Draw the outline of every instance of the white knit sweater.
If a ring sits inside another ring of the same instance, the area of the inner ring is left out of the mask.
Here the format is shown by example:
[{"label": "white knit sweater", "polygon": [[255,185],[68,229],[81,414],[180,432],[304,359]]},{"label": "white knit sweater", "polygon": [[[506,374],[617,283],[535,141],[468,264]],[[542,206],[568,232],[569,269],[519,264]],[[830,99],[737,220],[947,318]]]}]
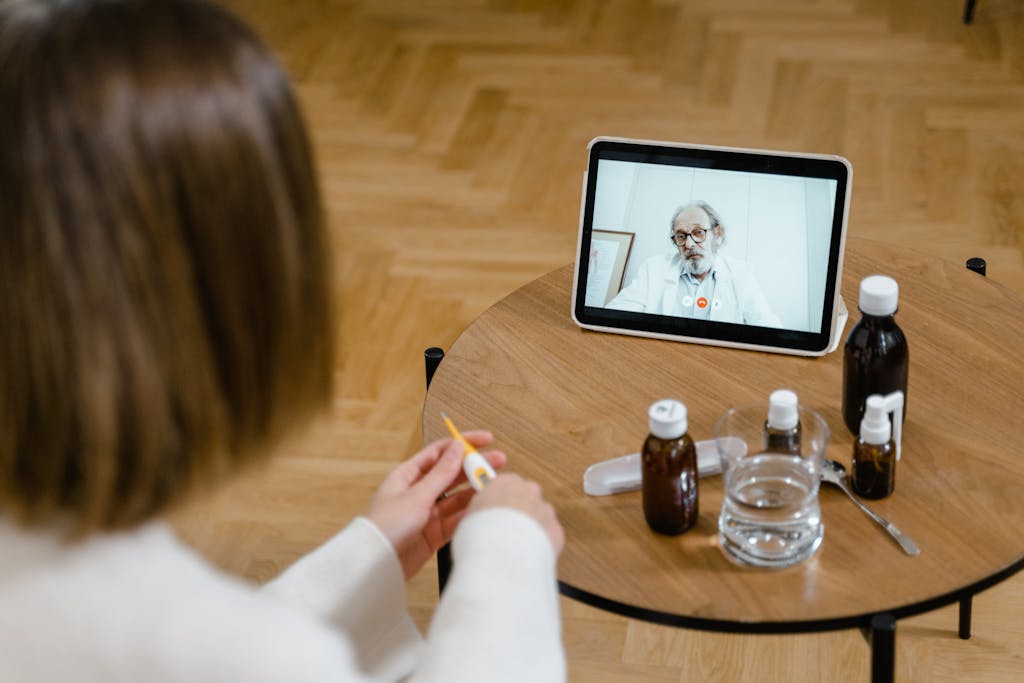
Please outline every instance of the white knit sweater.
[{"label": "white knit sweater", "polygon": [[553,550],[543,530],[530,518],[512,509],[488,509],[465,517],[453,542],[455,568],[424,641],[408,616],[401,568],[389,543],[372,523],[361,517],[261,589],[219,572],[178,540],[168,526],[156,522],[131,532],[96,536],[75,545],[63,545],[54,534],[26,532],[0,520],[0,681],[200,682],[327,681],[518,682],[540,683],[565,680]]}]

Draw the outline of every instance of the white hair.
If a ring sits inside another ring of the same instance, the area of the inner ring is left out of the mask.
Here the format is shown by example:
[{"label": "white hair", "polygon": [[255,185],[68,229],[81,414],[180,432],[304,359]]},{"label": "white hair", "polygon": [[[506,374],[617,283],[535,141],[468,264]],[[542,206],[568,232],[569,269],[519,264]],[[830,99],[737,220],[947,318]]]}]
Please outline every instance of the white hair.
[{"label": "white hair", "polygon": [[681,205],[674,210],[670,222],[670,238],[674,245],[675,222],[682,213],[690,209],[696,208],[701,210],[708,216],[713,232],[715,227],[719,228],[717,235],[718,240],[715,244],[715,251],[725,245],[725,227],[719,214],[706,202],[702,200],[696,200],[689,203]]}]

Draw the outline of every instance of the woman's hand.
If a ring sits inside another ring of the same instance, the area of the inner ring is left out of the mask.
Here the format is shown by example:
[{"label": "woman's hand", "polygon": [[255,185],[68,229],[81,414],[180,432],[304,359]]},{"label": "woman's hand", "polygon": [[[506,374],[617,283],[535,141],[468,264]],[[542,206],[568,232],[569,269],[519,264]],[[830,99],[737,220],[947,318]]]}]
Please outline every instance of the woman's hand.
[{"label": "woman's hand", "polygon": [[[465,479],[462,469],[463,445],[452,439],[442,439],[432,443],[401,464],[386,477],[374,496],[365,516],[379,528],[392,544],[400,561],[406,579],[411,578],[436,551],[449,541],[475,493],[472,489],[463,489],[441,498],[444,493]],[[478,449],[493,442],[493,434],[485,431],[464,432],[464,437]],[[495,469],[503,467],[508,459],[501,451],[480,452]]]},{"label": "woman's hand", "polygon": [[553,507],[544,500],[540,485],[535,482],[527,481],[515,474],[502,474],[485,487],[486,488],[474,497],[469,507],[469,513],[492,507],[509,507],[523,512],[538,522],[547,534],[557,557],[564,545],[564,531],[558,521]]}]

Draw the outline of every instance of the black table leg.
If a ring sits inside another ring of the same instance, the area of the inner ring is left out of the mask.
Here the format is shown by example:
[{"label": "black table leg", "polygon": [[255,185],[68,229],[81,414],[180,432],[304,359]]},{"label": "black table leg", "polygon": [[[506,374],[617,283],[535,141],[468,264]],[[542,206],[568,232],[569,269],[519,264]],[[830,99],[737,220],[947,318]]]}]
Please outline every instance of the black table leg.
[{"label": "black table leg", "polygon": [[890,683],[894,682],[895,660],[895,642],[896,622],[895,618],[888,614],[877,614],[872,617],[870,628],[870,643],[872,652],[871,675],[871,683]]},{"label": "black table leg", "polygon": [[964,9],[963,20],[964,24],[968,24],[972,23],[975,4],[975,0],[966,0]]},{"label": "black table leg", "polygon": [[973,596],[971,595],[961,600],[959,604],[959,630],[958,634],[961,639],[969,639],[971,636],[971,628],[972,606]]},{"label": "black table leg", "polygon": [[451,549],[449,543],[438,549],[437,556],[438,583],[439,593],[443,592],[452,569]]},{"label": "black table leg", "polygon": [[433,376],[437,368],[444,357],[444,350],[438,347],[431,347],[426,349],[424,353],[426,380],[426,384],[428,389]]},{"label": "black table leg", "polygon": [[[958,634],[961,639],[969,639],[971,635],[971,628],[972,606],[973,595],[970,595],[960,601],[959,606],[959,627]],[[972,257],[965,262],[967,268],[984,276],[986,275],[987,265],[985,259],[978,257]],[[969,22],[971,13],[973,13],[974,0],[969,0],[965,9],[965,22]]]},{"label": "black table leg", "polygon": [[977,257],[973,257],[966,260],[966,268],[983,276],[986,276],[987,266],[986,262],[983,258]]},{"label": "black table leg", "polygon": [[[437,564],[439,593],[443,590],[446,584],[452,568],[451,550],[449,545],[447,544],[439,549],[437,555]],[[428,389],[435,371],[444,357],[444,350],[438,347],[430,347],[424,351],[426,383]]]}]

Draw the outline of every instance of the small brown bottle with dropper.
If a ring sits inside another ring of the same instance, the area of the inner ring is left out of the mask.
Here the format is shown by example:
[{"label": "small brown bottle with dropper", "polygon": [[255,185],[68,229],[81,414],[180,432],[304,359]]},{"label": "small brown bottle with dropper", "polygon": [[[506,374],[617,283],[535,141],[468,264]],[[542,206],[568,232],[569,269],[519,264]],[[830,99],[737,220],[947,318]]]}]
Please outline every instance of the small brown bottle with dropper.
[{"label": "small brown bottle with dropper", "polygon": [[674,400],[661,400],[651,406],[648,413],[650,433],[644,443],[641,454],[642,494],[644,516],[651,529],[662,534],[677,535],[686,531],[694,525],[698,517],[697,461],[695,443],[687,432],[688,425],[686,405]]},{"label": "small brown bottle with dropper", "polygon": [[[884,498],[894,493],[896,464],[898,460],[903,397],[902,392],[894,392],[886,397],[876,394],[866,398],[864,415],[861,424],[859,437],[854,444],[852,462],[852,483],[854,491],[863,498],[874,499]],[[890,412],[896,413],[897,433],[894,437],[889,417]]]}]

